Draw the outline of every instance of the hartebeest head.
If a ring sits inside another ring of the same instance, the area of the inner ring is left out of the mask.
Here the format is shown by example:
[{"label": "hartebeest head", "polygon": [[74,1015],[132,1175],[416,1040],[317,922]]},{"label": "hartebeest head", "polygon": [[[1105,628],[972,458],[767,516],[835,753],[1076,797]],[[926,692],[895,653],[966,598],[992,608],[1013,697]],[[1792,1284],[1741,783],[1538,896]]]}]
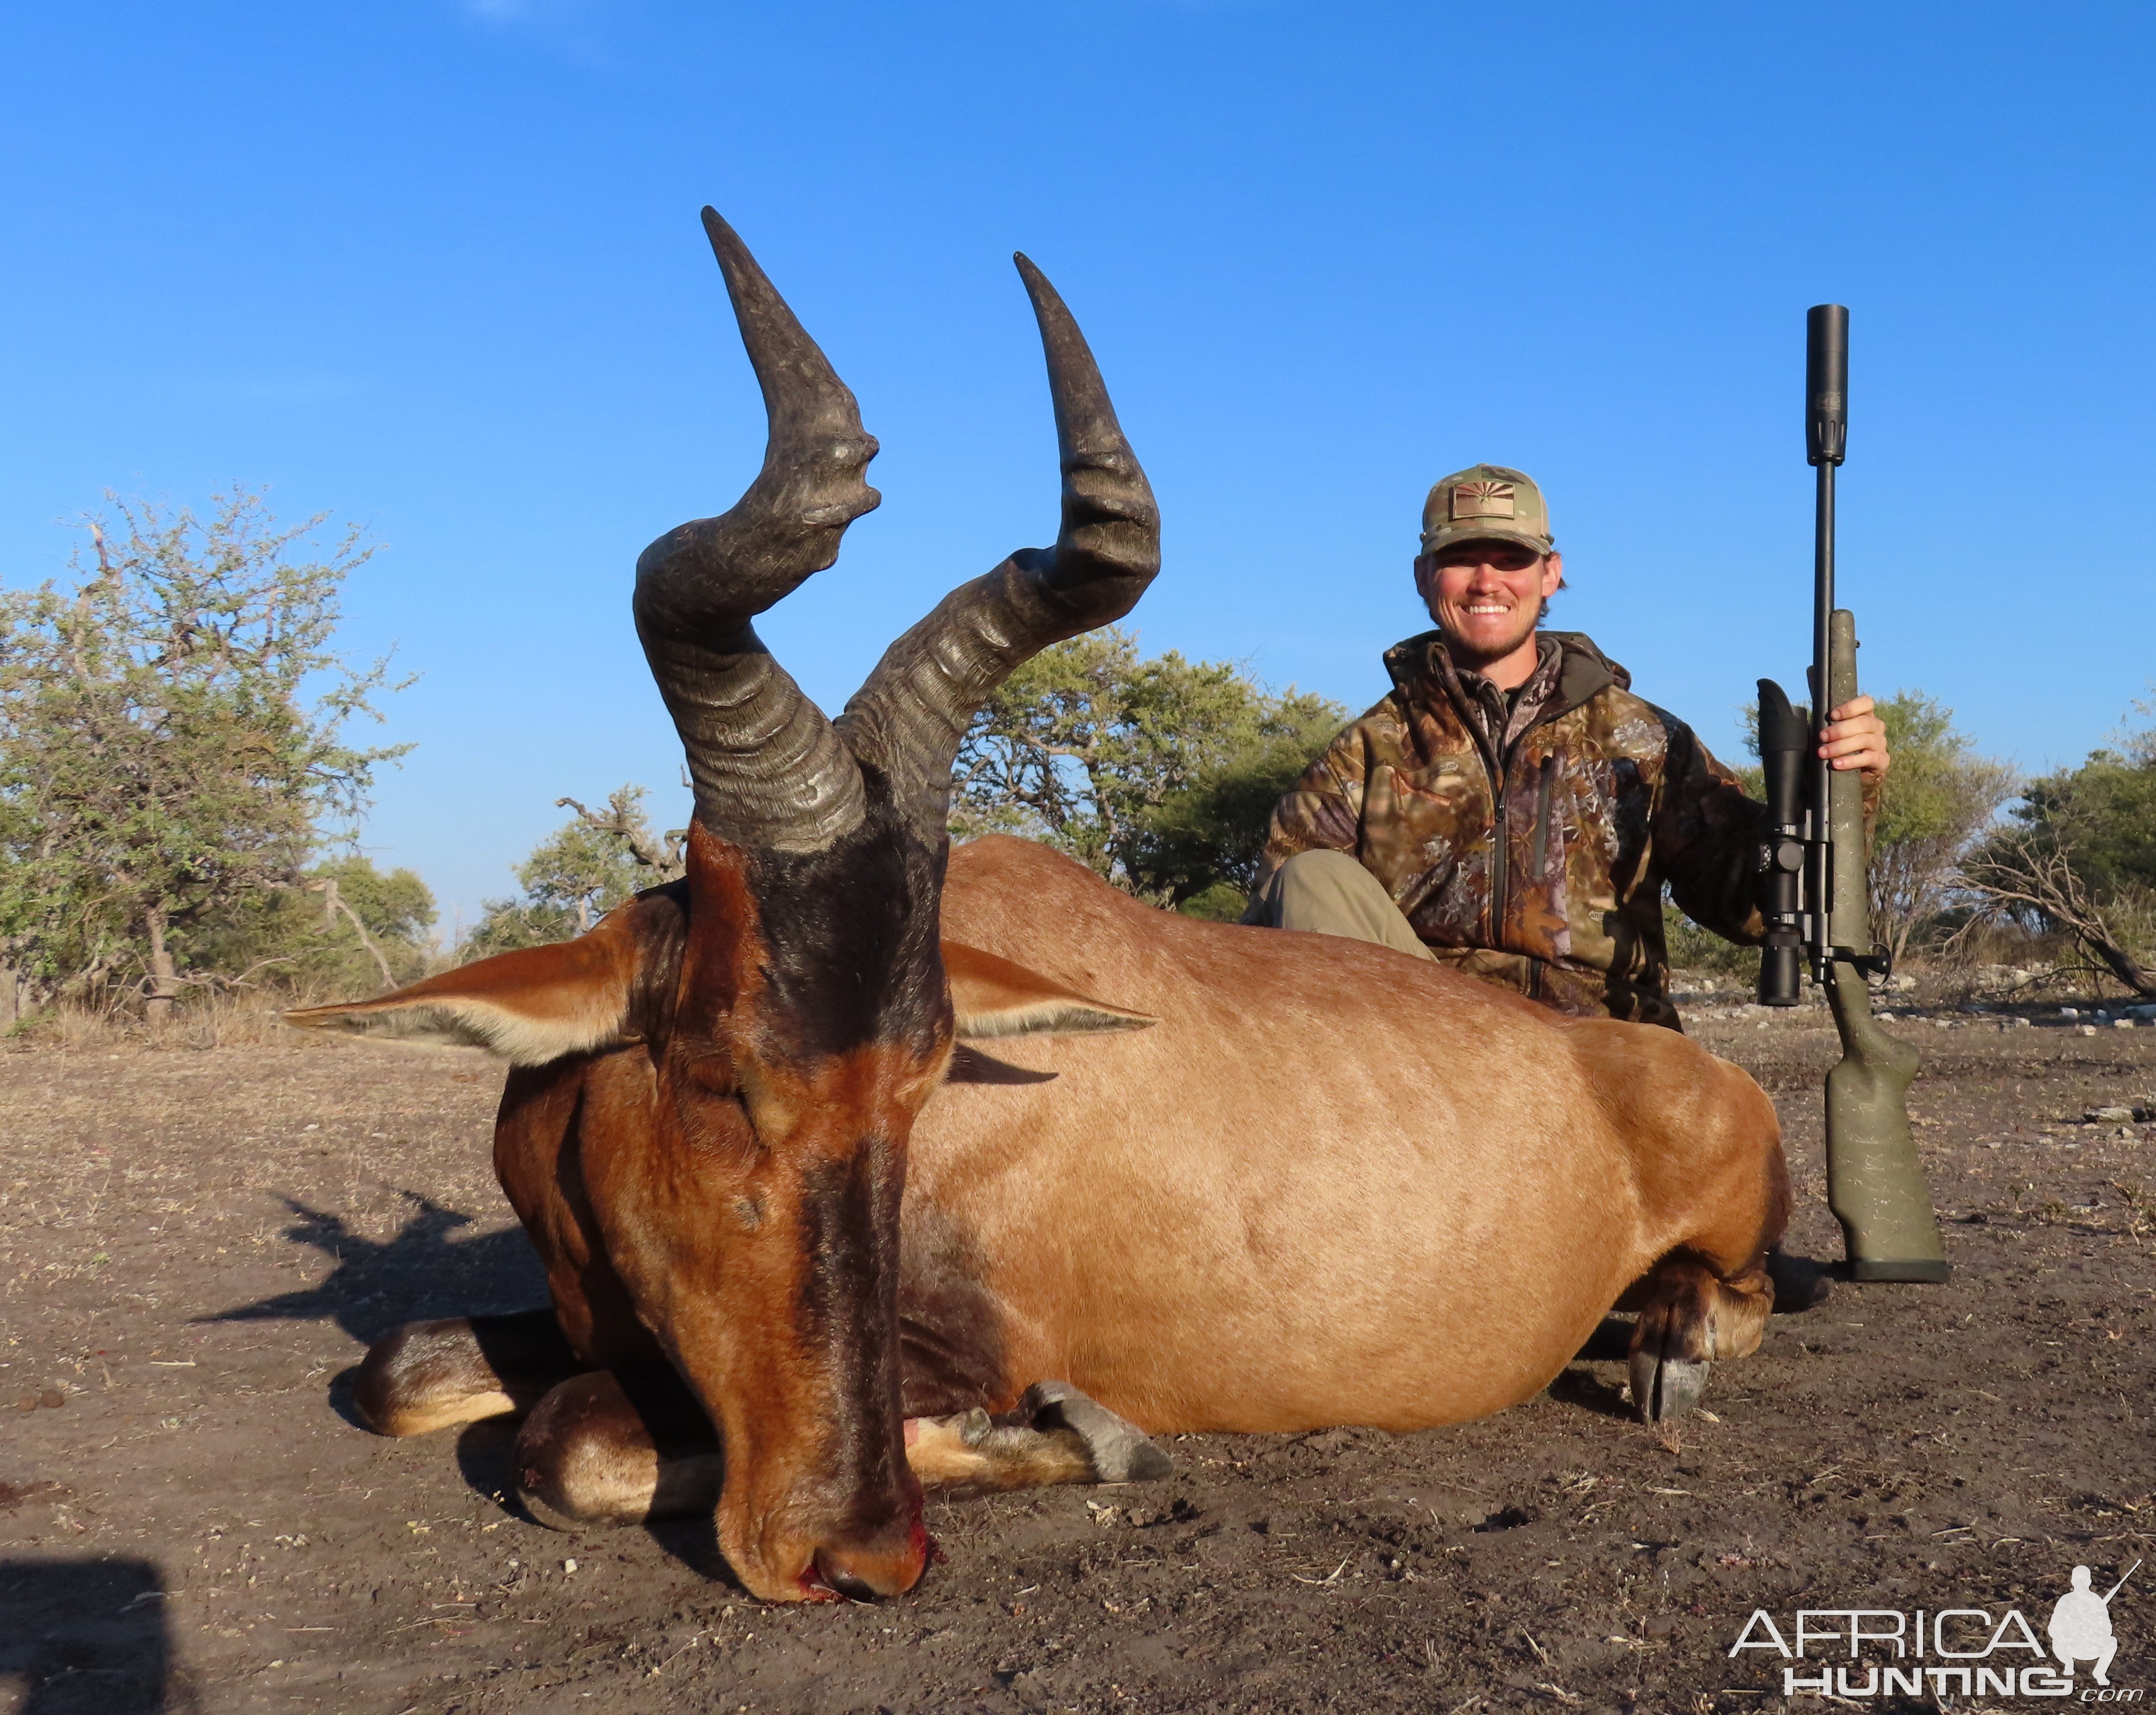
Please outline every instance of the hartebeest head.
[{"label": "hartebeest head", "polygon": [[631,1150],[584,1151],[583,1170],[613,1260],[650,1326],[722,1429],[727,1468],[717,1524],[726,1555],[752,1591],[769,1598],[896,1592],[918,1579],[927,1552],[900,1410],[897,1247],[908,1133],[952,1052],[954,1014],[937,934],[952,762],[968,719],[1014,668],[1046,646],[1125,615],[1158,569],[1158,512],[1081,333],[1047,279],[1019,255],[1045,351],[1063,471],[1061,529],[1053,549],[1024,550],[952,593],[890,648],[837,721],[829,721],[764,648],[751,622],[837,556],[845,526],[879,502],[863,474],[878,445],[862,428],[855,401],[730,228],[709,207],[702,215],[766,402],[770,433],[762,469],[732,510],[670,530],[640,556],[634,606],[638,633],[685,746],[696,803],[687,849],[685,929],[662,939],[638,929],[632,909],[547,963],[512,954],[483,980],[454,972],[362,1008],[321,1009],[300,1022],[347,1022],[376,1009],[430,1006],[526,1064],[643,1036],[654,1078],[649,1131]]}]

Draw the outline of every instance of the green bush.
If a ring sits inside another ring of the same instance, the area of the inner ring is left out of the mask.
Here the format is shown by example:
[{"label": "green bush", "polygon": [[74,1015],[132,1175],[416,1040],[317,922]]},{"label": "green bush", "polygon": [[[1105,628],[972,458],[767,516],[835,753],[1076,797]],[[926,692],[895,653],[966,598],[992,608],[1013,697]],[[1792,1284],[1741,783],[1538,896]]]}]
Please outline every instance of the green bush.
[{"label": "green bush", "polygon": [[1240,915],[1241,893],[1253,883],[1274,805],[1346,720],[1345,710],[1326,699],[1294,691],[1271,693],[1229,663],[1190,662],[1176,653],[1142,659],[1134,633],[1112,627],[1053,646],[1018,669],[969,724],[957,758],[952,824],[954,838],[1007,832],[1055,844],[1136,896],[1207,915]]}]

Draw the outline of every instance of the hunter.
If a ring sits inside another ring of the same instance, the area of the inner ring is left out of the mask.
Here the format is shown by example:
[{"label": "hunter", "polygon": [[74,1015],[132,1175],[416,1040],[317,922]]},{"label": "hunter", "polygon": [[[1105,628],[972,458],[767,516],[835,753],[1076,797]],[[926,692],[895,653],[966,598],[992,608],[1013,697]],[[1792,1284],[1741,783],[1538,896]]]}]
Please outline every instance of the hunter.
[{"label": "hunter", "polygon": [[[1582,634],[1539,629],[1564,574],[1539,489],[1520,471],[1483,463],[1442,479],[1429,494],[1414,584],[1437,625],[1385,652],[1393,691],[1337,736],[1276,806],[1246,921],[1373,940],[1505,985],[1560,1011],[1681,1027],[1666,991],[1662,888],[1693,922],[1743,945],[1762,937],[1753,883],[1765,813],[1684,723],[1632,693],[1630,675]],[[1836,769],[1863,771],[1867,826],[1890,763],[1884,726],[1867,696],[1835,709],[1820,752]]]}]

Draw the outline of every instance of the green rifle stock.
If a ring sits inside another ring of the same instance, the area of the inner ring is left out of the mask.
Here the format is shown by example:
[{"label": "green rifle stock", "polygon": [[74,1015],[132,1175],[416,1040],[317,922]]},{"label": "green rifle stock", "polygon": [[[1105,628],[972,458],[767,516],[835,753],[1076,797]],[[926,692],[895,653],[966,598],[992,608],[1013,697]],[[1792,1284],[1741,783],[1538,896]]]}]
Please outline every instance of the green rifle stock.
[{"label": "green rifle stock", "polygon": [[1759,896],[1767,929],[1758,994],[1764,1005],[1795,1006],[1800,965],[1825,990],[1845,1052],[1825,1081],[1825,1128],[1830,1206],[1843,1230],[1850,1277],[1856,1281],[1944,1282],[1949,1273],[1925,1175],[1914,1151],[1906,1096],[1920,1061],[1916,1048],[1883,1031],[1872,1016],[1866,973],[1887,970],[1887,950],[1871,944],[1861,775],[1833,769],[1816,755],[1825,714],[1858,695],[1854,614],[1835,607],[1835,472],[1845,454],[1847,310],[1840,305],[1817,305],[1808,313],[1807,454],[1817,474],[1812,719],[1803,720],[1774,681],[1759,681],[1761,748],[1770,826],[1762,847]]}]

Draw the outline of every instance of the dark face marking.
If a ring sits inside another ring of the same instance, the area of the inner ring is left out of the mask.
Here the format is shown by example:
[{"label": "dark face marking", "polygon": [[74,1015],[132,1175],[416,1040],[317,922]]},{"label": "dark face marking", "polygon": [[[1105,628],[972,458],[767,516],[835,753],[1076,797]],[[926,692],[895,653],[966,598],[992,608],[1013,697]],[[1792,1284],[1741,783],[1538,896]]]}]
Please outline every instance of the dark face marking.
[{"label": "dark face marking", "polygon": [[899,1211],[904,1170],[903,1149],[880,1139],[869,1140],[850,1157],[821,1162],[806,1177],[800,1226],[807,1263],[794,1317],[803,1349],[815,1354],[830,1377],[834,1421],[825,1427],[824,1469],[833,1490],[829,1503],[850,1531],[864,1533],[887,1529],[892,1523],[891,1500],[898,1497],[910,1517],[918,1506],[919,1488],[904,1457],[897,1306],[901,1279]]},{"label": "dark face marking", "polygon": [[939,950],[940,901],[948,845],[923,842],[900,823],[870,775],[872,815],[860,830],[824,852],[751,854],[746,880],[759,919],[763,995],[758,1011],[784,1034],[768,1048],[799,1064],[813,1064],[869,1044],[913,1049],[925,1058],[938,1054],[949,1039],[951,1012]]},{"label": "dark face marking", "polygon": [[892,812],[880,781],[870,773],[870,814],[863,826],[824,852],[750,852],[691,832],[691,907],[675,1005],[660,1060],[660,1143],[690,1200],[711,1197],[710,1213],[675,1239],[711,1259],[713,1286],[687,1307],[698,1333],[660,1332],[689,1377],[722,1419],[731,1455],[720,1528],[740,1571],[776,1583],[797,1576],[829,1584],[868,1569],[877,1583],[909,1584],[918,1571],[920,1490],[906,1461],[901,1417],[899,1216],[913,1117],[940,1079],[953,1028],[937,934],[946,844],[916,837]]}]

